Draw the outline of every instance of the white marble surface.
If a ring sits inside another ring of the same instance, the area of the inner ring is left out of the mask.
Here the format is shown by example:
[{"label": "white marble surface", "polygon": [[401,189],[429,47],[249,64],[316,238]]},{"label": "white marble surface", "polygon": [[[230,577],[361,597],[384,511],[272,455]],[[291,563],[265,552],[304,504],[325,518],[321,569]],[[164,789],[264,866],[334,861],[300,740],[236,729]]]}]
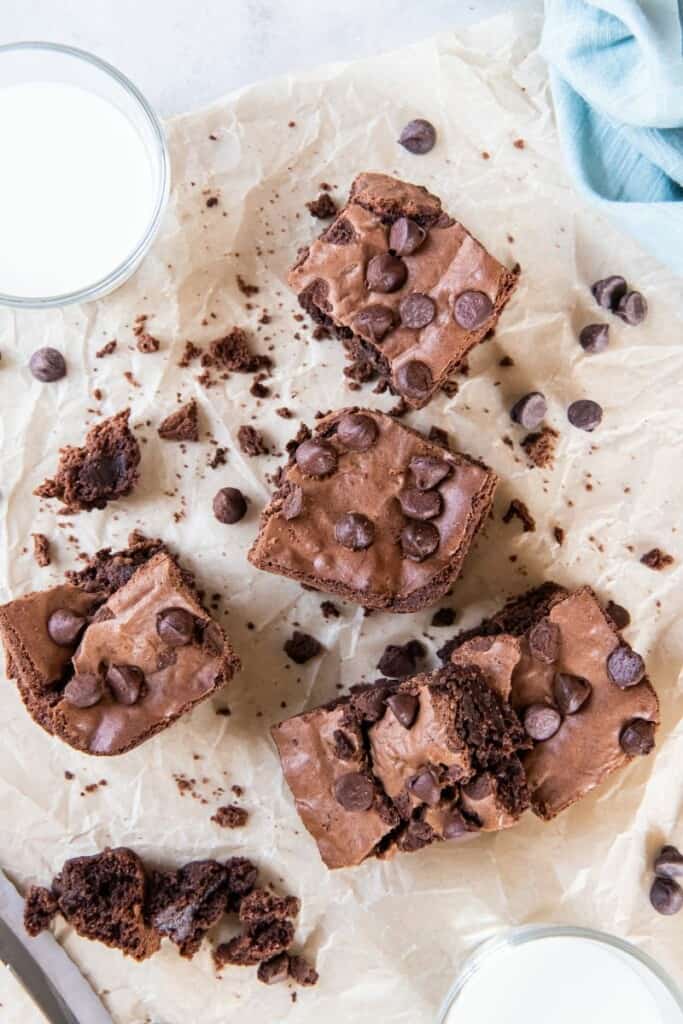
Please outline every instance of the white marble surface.
[{"label": "white marble surface", "polygon": [[194,110],[237,87],[261,79],[337,60],[347,60],[396,48],[457,25],[473,22],[512,7],[516,0],[333,0],[118,0],[28,0],[3,5],[1,43],[24,39],[48,39],[86,48],[115,64],[133,79],[163,116]]}]

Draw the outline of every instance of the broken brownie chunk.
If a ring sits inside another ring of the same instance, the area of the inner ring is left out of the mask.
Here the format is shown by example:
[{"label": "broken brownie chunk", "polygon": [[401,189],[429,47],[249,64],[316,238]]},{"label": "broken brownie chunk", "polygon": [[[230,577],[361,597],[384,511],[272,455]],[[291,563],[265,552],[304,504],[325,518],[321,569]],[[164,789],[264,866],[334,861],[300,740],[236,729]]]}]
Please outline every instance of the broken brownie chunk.
[{"label": "broken brownie chunk", "polygon": [[317,843],[323,860],[331,868],[355,865],[372,855],[386,856],[398,850],[414,851],[435,841],[463,838],[467,833],[509,827],[528,807],[528,791],[519,753],[531,745],[509,702],[488,684],[478,669],[451,666],[431,674],[421,674],[398,684],[381,678],[377,683],[355,687],[349,696],[287,720],[272,728],[284,772],[303,822]]},{"label": "broken brownie chunk", "polygon": [[159,435],[163,440],[197,442],[199,438],[199,427],[198,404],[194,398],[164,419],[157,430]]},{"label": "broken brownie chunk", "polygon": [[321,236],[302,252],[288,277],[301,305],[319,326],[334,328],[353,360],[369,363],[391,389],[414,407],[424,406],[465,358],[468,352],[493,329],[516,284],[518,270],[507,271],[463,226],[443,212],[440,200],[425,189],[382,174],[362,172],[353,182],[347,204]]},{"label": "broken brownie chunk", "polygon": [[352,600],[367,607],[410,613],[440,599],[459,574],[468,548],[489,511],[496,482],[495,474],[484,465],[434,443],[381,412],[351,408],[332,413],[319,420],[311,437],[306,430],[291,446],[290,462],[281,475],[279,487],[263,514],[260,532],[247,557],[256,567],[295,579],[307,586]]},{"label": "broken brownie chunk", "polygon": [[6,652],[10,676],[15,679],[26,708],[37,723],[73,747],[87,753],[107,755],[124,753],[163,729],[230,680],[240,665],[222,629],[202,606],[191,575],[183,571],[161,542],[134,537],[130,549],[113,554],[107,549],[98,553],[82,571],[70,574],[69,582],[16,599],[0,609],[0,634]]},{"label": "broken brownie chunk", "polygon": [[63,511],[73,514],[83,510],[103,509],[108,502],[129,494],[139,479],[140,448],[137,440],[128,425],[130,410],[125,410],[89,429],[83,447],[66,446],[60,449],[58,465],[54,478],[48,478],[34,492],[37,496],[50,499],[57,498],[63,503]]},{"label": "broken brownie chunk", "polygon": [[550,583],[512,600],[496,615],[446,644],[439,654],[458,664],[476,664],[492,686],[500,689],[502,679],[506,680],[511,702],[522,718],[534,745],[522,757],[531,795],[531,807],[540,818],[551,819],[590,791],[614,771],[625,766],[632,757],[651,752],[659,719],[657,696],[646,678],[643,660],[624,642],[613,619],[604,610],[588,586],[572,592]]}]

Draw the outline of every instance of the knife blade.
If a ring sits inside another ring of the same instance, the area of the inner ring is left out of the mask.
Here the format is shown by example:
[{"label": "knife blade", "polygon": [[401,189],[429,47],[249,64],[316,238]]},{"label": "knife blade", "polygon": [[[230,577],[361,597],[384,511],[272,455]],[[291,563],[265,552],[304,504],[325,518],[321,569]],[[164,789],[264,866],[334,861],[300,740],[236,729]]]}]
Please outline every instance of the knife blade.
[{"label": "knife blade", "polygon": [[65,951],[50,932],[44,932],[34,938],[29,937],[23,926],[24,901],[0,868],[0,958],[14,975],[43,1013],[50,1024],[113,1024],[112,1019],[91,987]]}]

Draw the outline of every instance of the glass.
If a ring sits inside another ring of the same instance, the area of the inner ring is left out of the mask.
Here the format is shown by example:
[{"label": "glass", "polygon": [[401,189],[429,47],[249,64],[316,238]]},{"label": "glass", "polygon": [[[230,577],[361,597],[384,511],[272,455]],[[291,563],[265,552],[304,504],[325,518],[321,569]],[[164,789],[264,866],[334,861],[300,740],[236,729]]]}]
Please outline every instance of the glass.
[{"label": "glass", "polygon": [[104,276],[75,291],[56,295],[18,296],[0,292],[0,305],[24,308],[48,308],[88,301],[101,297],[124,283],[137,268],[157,233],[168,197],[170,186],[170,162],[163,128],[156,114],[136,86],[114,67],[90,53],[71,47],[45,42],[20,42],[0,46],[0,88],[39,81],[75,86],[108,101],[124,115],[136,130],[143,143],[153,176],[155,198],[148,223],[131,252]]},{"label": "glass", "polygon": [[[656,961],[633,945],[607,933],[571,926],[531,926],[517,928],[484,942],[465,962],[442,1004],[436,1024],[478,1024],[477,1017],[470,1014],[466,1005],[474,987],[474,980],[483,981],[487,972],[490,972],[490,984],[486,990],[495,989],[499,969],[506,954],[521,947],[543,940],[556,938],[580,940],[584,954],[588,944],[596,944],[606,951],[611,951],[626,970],[623,974],[656,1009],[654,1017],[650,1013],[646,1024],[681,1024],[683,1020],[683,998],[677,986]],[[548,1021],[554,1020],[553,1007],[546,1005],[542,1019]],[[568,971],[569,982],[580,987],[585,981],[584,977],[572,977]],[[535,1024],[535,1018],[523,1016],[528,1024]],[[593,1024],[593,1017],[589,1020],[584,1016],[581,1024]],[[601,1024],[607,1024],[607,1018],[600,1016]],[[630,1024],[632,1017],[623,1023]]]}]

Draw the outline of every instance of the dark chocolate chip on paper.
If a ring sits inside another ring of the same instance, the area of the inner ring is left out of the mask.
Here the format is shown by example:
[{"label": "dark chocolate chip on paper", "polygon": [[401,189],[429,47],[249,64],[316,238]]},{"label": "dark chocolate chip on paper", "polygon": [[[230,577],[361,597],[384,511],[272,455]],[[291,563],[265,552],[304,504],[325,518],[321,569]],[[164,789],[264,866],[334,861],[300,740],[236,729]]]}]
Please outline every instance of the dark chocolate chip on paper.
[{"label": "dark chocolate chip on paper", "polygon": [[239,489],[231,487],[225,487],[218,491],[213,500],[212,506],[215,518],[223,524],[233,524],[238,522],[245,516],[247,509],[246,499]]},{"label": "dark chocolate chip on paper", "polygon": [[624,322],[629,325],[638,325],[645,319],[648,309],[646,300],[642,294],[636,291],[628,291],[620,300],[615,310],[616,315]]},{"label": "dark chocolate chip on paper", "polygon": [[64,377],[67,373],[65,359],[58,350],[50,347],[42,347],[32,354],[29,363],[29,367],[34,378],[42,382],[54,382]]},{"label": "dark chocolate chip on paper", "polygon": [[541,424],[547,413],[547,403],[543,394],[539,392],[530,392],[522,397],[515,403],[510,412],[511,419],[518,423],[527,430],[534,430]]},{"label": "dark chocolate chip on paper", "polygon": [[590,400],[578,400],[570,404],[567,411],[567,415],[569,422],[575,427],[590,432],[594,430],[602,421],[603,412],[602,408],[597,402]]},{"label": "dark chocolate chip on paper", "polygon": [[415,155],[423,155],[429,152],[434,147],[436,140],[436,131],[432,123],[425,119],[419,118],[409,121],[403,128],[398,140],[401,145],[411,153]]},{"label": "dark chocolate chip on paper", "polygon": [[609,343],[609,326],[606,324],[589,324],[582,329],[579,335],[579,341],[582,348],[589,354],[597,354],[607,350]]},{"label": "dark chocolate chip on paper", "polygon": [[677,914],[683,906],[683,889],[672,878],[658,878],[654,880],[650,892],[650,901],[655,910],[660,914],[668,916]]},{"label": "dark chocolate chip on paper", "polygon": [[621,298],[625,295],[627,287],[625,279],[618,275],[611,275],[594,283],[591,287],[591,291],[599,306],[610,311],[615,311]]},{"label": "dark chocolate chip on paper", "polygon": [[683,877],[683,856],[677,848],[671,845],[665,845],[660,850],[655,860],[654,867],[655,874],[659,877],[672,878],[678,878]]}]

